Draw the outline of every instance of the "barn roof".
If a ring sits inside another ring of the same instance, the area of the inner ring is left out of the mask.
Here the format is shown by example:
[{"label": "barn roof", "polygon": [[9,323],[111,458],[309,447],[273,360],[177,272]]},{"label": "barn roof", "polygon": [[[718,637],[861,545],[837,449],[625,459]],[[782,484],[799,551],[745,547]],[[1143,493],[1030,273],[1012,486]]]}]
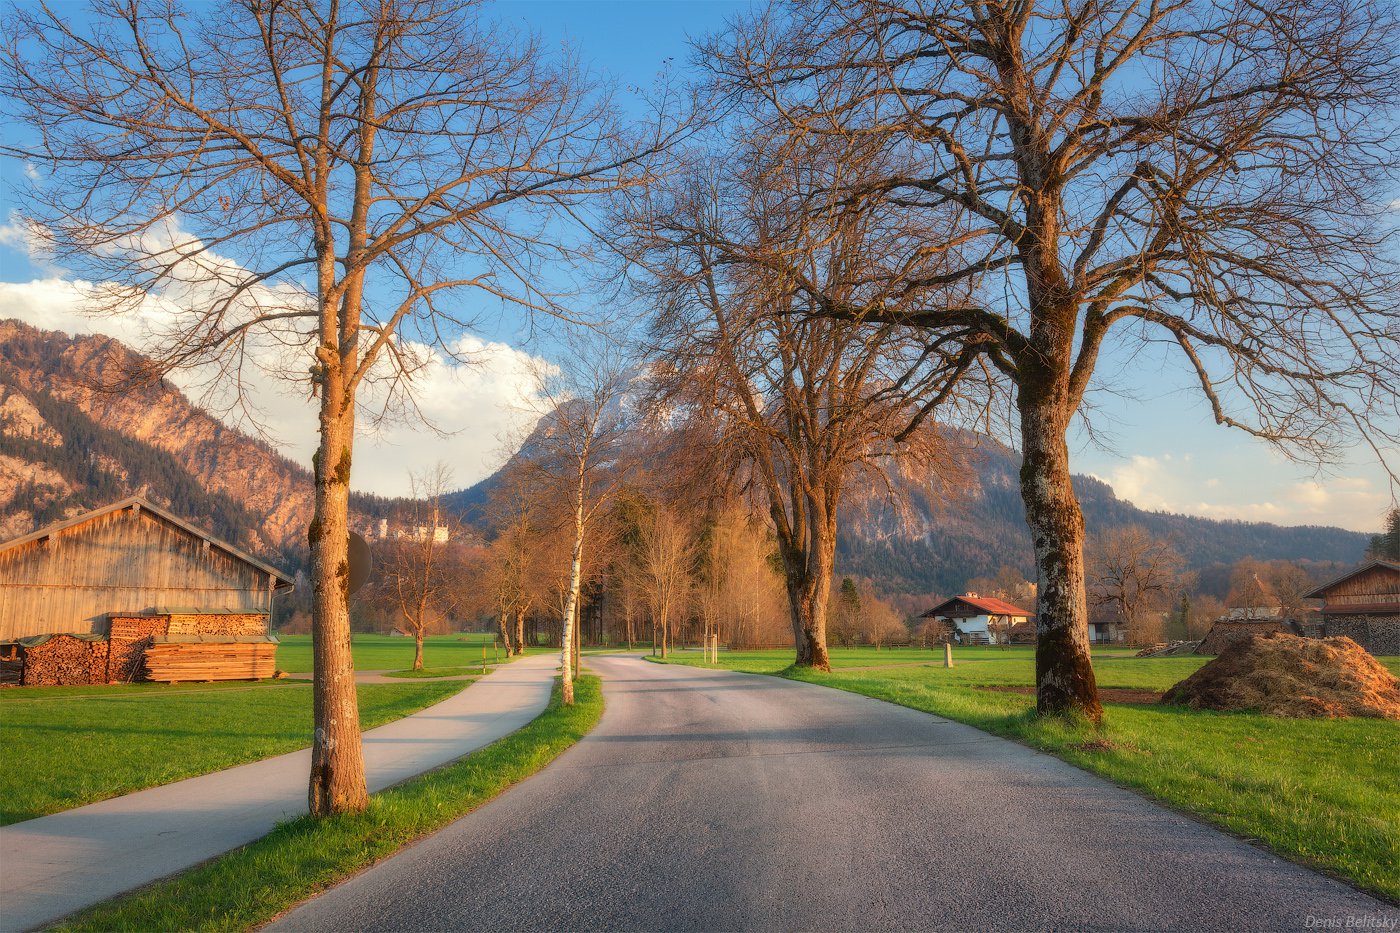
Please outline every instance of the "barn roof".
[{"label": "barn roof", "polygon": [[1033,613],[996,598],[976,596],[968,594],[964,594],[946,600],[923,614],[920,618],[927,618],[936,616],[942,611],[956,603],[964,603],[991,615],[999,615],[1031,617]]},{"label": "barn roof", "polygon": [[164,510],[138,495],[129,497],[114,503],[50,525],[23,536],[0,543],[0,553],[31,543],[38,542],[64,531],[70,530],[112,513],[135,508],[146,511],[163,521],[191,535],[207,542],[212,547],[275,578],[277,588],[291,587],[294,581],[281,571]]},{"label": "barn roof", "polygon": [[1383,559],[1374,559],[1318,587],[1312,591],[1304,595],[1304,598],[1325,598],[1326,591],[1352,578],[1372,569],[1379,567],[1400,572],[1400,562]]}]

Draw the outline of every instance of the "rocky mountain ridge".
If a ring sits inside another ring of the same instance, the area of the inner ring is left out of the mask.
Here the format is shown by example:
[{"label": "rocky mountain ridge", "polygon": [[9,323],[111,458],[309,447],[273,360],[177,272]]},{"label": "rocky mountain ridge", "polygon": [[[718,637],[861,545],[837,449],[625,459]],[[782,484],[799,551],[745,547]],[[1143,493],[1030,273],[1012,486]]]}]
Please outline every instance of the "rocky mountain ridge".
[{"label": "rocky mountain ridge", "polygon": [[[294,569],[305,560],[304,530],[311,516],[311,474],[264,443],[223,424],[165,382],[115,394],[98,388],[109,373],[139,364],[140,356],[113,339],[40,330],[14,321],[0,321],[0,541],[143,490],[150,498],[253,553]],[[841,573],[871,579],[886,593],[960,593],[968,580],[1010,566],[1033,578],[1029,539],[1019,494],[1019,455],[991,439],[960,437],[971,480],[954,494],[941,495],[907,470],[892,470],[892,481],[905,507],[896,511],[872,496],[844,514],[837,561]],[[1368,536],[1335,528],[1221,521],[1140,509],[1116,497],[1108,484],[1080,475],[1075,479],[1090,534],[1116,525],[1138,524],[1175,541],[1193,569],[1203,570],[1247,557],[1350,564],[1361,558]],[[496,474],[450,497],[457,510],[479,522],[488,491],[499,481]],[[395,501],[355,495],[353,521],[361,527],[394,513]]]},{"label": "rocky mountain ridge", "polygon": [[[138,492],[246,550],[292,569],[305,561],[305,529],[312,513],[311,473],[261,441],[228,426],[194,404],[169,382],[162,381],[114,392],[104,388],[115,374],[136,369],[142,357],[114,339],[41,330],[16,321],[0,321],[0,541]],[[359,496],[357,517],[366,522],[381,510],[382,500]]]}]

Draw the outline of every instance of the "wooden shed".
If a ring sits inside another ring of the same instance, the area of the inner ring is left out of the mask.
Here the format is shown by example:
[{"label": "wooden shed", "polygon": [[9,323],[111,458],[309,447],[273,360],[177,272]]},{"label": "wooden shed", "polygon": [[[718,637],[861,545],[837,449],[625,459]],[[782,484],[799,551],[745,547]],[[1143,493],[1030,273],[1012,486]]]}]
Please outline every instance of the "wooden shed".
[{"label": "wooden shed", "polygon": [[254,614],[266,619],[276,592],[292,588],[293,581],[281,572],[138,497],[134,496],[0,544],[0,644],[44,634],[108,634],[112,616],[145,616],[182,606],[180,613]]},{"label": "wooden shed", "polygon": [[1305,596],[1322,600],[1323,633],[1328,636],[1348,636],[1374,655],[1400,655],[1400,562],[1380,559],[1371,561],[1317,588]]}]

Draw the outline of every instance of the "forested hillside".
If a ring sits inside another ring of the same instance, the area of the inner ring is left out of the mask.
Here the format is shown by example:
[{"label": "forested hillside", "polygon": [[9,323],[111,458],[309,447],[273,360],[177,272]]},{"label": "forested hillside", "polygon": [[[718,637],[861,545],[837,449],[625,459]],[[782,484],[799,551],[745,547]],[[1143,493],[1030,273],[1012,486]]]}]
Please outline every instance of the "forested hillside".
[{"label": "forested hillside", "polygon": [[[230,542],[292,570],[305,564],[305,524],[309,521],[312,487],[310,473],[263,443],[221,423],[166,382],[113,393],[101,389],[116,373],[137,366],[140,356],[113,339],[40,330],[14,321],[0,321],[0,539],[9,538],[138,492]],[[357,495],[353,506],[361,522],[389,513],[393,502]]]}]

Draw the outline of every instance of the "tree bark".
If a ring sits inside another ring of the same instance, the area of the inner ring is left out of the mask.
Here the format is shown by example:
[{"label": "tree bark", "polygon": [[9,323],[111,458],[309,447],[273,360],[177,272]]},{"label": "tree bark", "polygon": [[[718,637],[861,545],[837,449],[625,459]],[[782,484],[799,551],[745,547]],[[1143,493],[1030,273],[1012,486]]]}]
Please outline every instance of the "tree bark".
[{"label": "tree bark", "polygon": [[779,548],[785,567],[784,578],[795,642],[795,666],[816,668],[827,672],[831,670],[827,644],[826,623],[827,609],[833,573],[836,530],[834,519],[824,511],[814,511],[809,503],[808,509],[811,516],[807,541],[801,543],[779,540]]},{"label": "tree bark", "polygon": [[564,705],[572,705],[574,701],[572,645],[581,585],[581,571],[585,532],[584,493],[584,480],[580,474],[575,500],[575,539],[572,551],[569,585],[562,629],[561,648],[562,698]]},{"label": "tree bark", "polygon": [[420,629],[415,632],[415,656],[412,670],[419,671],[423,669],[423,652],[424,636],[422,630]]},{"label": "tree bark", "polygon": [[1020,409],[1023,456],[1021,487],[1041,582],[1037,623],[1037,712],[1041,715],[1081,715],[1097,724],[1102,715],[1089,649],[1083,549],[1084,535],[1083,517],[1073,488],[1066,437],[1068,406],[1022,388]]},{"label": "tree bark", "polygon": [[517,608],[515,622],[515,640],[513,649],[513,653],[517,655],[523,655],[525,644],[526,617],[527,611],[524,606]]},{"label": "tree bark", "polygon": [[[348,610],[348,492],[354,428],[354,404],[343,404],[338,371],[328,372],[322,385],[321,442],[314,464],[315,508],[308,534],[311,556],[314,679],[313,694],[315,728],[309,786],[310,813],[320,815],[363,810],[367,804]],[[322,362],[330,368],[339,356],[332,351],[321,353]]]},{"label": "tree bark", "polygon": [[503,609],[498,616],[498,622],[500,638],[507,657],[511,657],[513,653],[509,628],[507,611]]}]

